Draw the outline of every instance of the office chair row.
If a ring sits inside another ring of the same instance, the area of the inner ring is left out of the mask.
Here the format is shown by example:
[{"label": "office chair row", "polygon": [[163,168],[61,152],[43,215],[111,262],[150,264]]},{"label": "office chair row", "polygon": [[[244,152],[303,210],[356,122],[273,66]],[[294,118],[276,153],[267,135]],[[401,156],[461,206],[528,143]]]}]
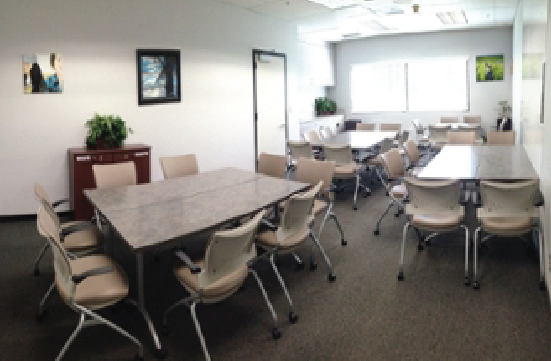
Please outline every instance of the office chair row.
[{"label": "office chair row", "polygon": [[[475,115],[464,115],[463,118],[463,123],[474,124],[480,124],[482,123],[481,118],[481,116]],[[443,116],[439,119],[441,123],[460,123],[459,118],[460,117],[454,116]]]},{"label": "office chair row", "polygon": [[[260,212],[250,220],[237,228],[215,232],[208,243],[204,258],[193,262],[181,249],[174,252],[181,262],[174,269],[174,275],[190,294],[167,309],[163,316],[163,329],[167,330],[168,314],[180,305],[188,305],[206,360],[210,358],[195,311],[197,303],[217,303],[232,295],[244,282],[248,274],[252,274],[257,282],[274,320],[273,337],[278,338],[281,334],[277,326],[277,317],[260,279],[252,267],[257,261],[265,258],[269,260],[290,305],[289,320],[294,324],[298,319],[290,295],[275,264],[275,255],[292,253],[301,268],[304,264],[294,251],[310,238],[322,254],[329,268],[328,280],[332,282],[336,279],[330,261],[319,241],[326,220],[332,217],[341,233],[341,244],[346,245],[341,226],[332,210],[333,204],[332,190],[330,186],[335,168],[335,162],[300,159],[297,165],[297,180],[313,185],[307,192],[294,195],[280,205],[282,214],[278,227],[267,219],[267,210]],[[55,211],[56,203],[52,203],[42,186],[36,182],[35,193],[39,201],[38,219],[37,224],[39,233],[45,237],[54,254],[55,280],[40,303],[38,320],[43,320],[46,315],[45,304],[55,286],[64,302],[80,314],[79,324],[60,352],[56,360],[61,360],[74,339],[83,327],[100,324],[107,325],[134,342],[139,348],[138,358],[143,358],[143,347],[137,339],[118,326],[98,315],[95,311],[115,304],[127,298],[129,289],[127,277],[122,269],[115,261],[104,255],[91,253],[97,252],[101,246],[101,219],[96,219],[97,226],[91,222],[75,222],[61,223]],[[93,165],[97,188],[102,188],[136,184],[136,170],[133,162],[103,165]],[[165,178],[181,177],[198,173],[198,166],[194,154],[176,157],[165,157],[160,160]],[[284,177],[287,163],[286,157],[261,154],[259,161],[259,171],[269,176]],[[323,219],[317,234],[312,231],[314,217],[323,214]],[[309,265],[312,270],[318,267],[311,252]],[[266,251],[262,256],[257,256],[255,244]],[[259,230],[261,224],[268,229]]]}]

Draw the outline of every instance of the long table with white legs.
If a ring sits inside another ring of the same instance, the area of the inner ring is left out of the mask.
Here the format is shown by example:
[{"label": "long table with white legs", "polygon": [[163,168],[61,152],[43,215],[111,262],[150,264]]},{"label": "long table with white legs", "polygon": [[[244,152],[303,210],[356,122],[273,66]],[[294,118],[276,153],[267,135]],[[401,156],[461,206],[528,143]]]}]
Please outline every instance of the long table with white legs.
[{"label": "long table with white legs", "polygon": [[325,145],[350,145],[353,150],[365,150],[377,145],[387,138],[395,139],[397,135],[397,131],[346,131],[338,134],[332,137],[322,139],[316,142],[311,142],[312,147],[322,147]]},{"label": "long table with white legs", "polygon": [[166,355],[145,305],[144,274],[144,253],[153,249],[165,249],[174,245],[181,236],[190,236],[214,229],[224,224],[255,213],[264,208],[276,205],[293,194],[308,188],[308,184],[270,177],[255,173],[232,168],[227,168],[148,184],[104,189],[85,190],[85,194],[95,208],[99,216],[107,221],[136,256],[138,292],[138,300],[134,302],[143,315],[153,339],[157,356],[161,358]]}]

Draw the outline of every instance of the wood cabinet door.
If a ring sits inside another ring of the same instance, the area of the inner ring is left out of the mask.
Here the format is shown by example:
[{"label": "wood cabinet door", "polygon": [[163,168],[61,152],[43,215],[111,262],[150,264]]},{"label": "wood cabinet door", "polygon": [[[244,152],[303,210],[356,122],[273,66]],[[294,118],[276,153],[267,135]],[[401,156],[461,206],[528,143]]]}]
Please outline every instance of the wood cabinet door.
[{"label": "wood cabinet door", "polygon": [[132,157],[136,165],[137,177],[138,184],[145,183],[150,183],[150,150],[146,149],[142,151],[136,151],[132,152]]}]

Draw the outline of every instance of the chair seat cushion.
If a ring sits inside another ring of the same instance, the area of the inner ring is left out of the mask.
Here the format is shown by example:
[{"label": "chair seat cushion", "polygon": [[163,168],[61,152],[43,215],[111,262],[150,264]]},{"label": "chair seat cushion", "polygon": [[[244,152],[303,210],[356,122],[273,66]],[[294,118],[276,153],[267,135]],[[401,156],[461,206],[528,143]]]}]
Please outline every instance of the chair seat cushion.
[{"label": "chair seat cushion", "polygon": [[432,230],[436,232],[440,230],[444,230],[455,227],[459,226],[462,218],[462,216],[459,212],[458,214],[453,216],[447,215],[444,216],[440,215],[414,215],[412,221],[413,226],[423,229],[427,229]]},{"label": "chair seat cushion", "polygon": [[333,177],[337,178],[346,177],[355,177],[356,173],[361,169],[361,165],[355,163],[351,163],[349,164],[341,165],[337,165],[335,168]]},{"label": "chair seat cushion", "polygon": [[375,166],[382,165],[382,160],[379,154],[378,156],[370,158],[365,159],[364,162],[365,163],[369,165]]},{"label": "chair seat cushion", "polygon": [[[218,298],[232,293],[242,285],[248,274],[248,269],[246,265],[222,277],[218,280],[203,288],[202,294],[205,299],[214,298]],[[200,288],[198,274],[192,274],[189,268],[185,264],[174,267],[174,273],[179,282],[185,287],[196,293],[200,293]],[[203,259],[193,262],[198,266],[203,270],[200,272],[204,272],[205,263]]]},{"label": "chair seat cushion", "polygon": [[398,184],[400,185],[393,186],[391,190],[391,193],[394,197],[399,198],[404,198],[406,193],[406,186],[403,184]]},{"label": "chair seat cushion", "polygon": [[[129,290],[128,280],[123,270],[118,264],[108,257],[104,255],[92,255],[69,261],[72,274],[77,275],[90,270],[108,266],[112,267],[113,271],[104,274],[92,276],[85,279],[80,283],[76,285],[74,300],[79,305],[92,309],[101,308],[115,303],[127,297]],[[61,281],[57,275],[55,281],[61,297],[66,303],[70,303],[70,295],[67,289],[61,287]]]},{"label": "chair seat cushion", "polygon": [[272,248],[278,246],[279,251],[288,251],[293,249],[302,243],[306,240],[310,233],[310,229],[308,227],[304,227],[289,237],[283,240],[279,240],[280,241],[279,246],[278,241],[276,236],[276,232],[270,230],[257,233],[257,244],[266,248]]},{"label": "chair seat cushion", "polygon": [[[91,250],[96,248],[100,245],[101,233],[98,228],[94,225],[79,231],[74,232],[70,234],[65,237],[62,244],[66,250],[73,253],[77,253]],[[62,224],[62,228],[66,228],[72,225],[77,224],[82,222],[70,222]]]},{"label": "chair seat cushion", "polygon": [[532,221],[530,217],[481,217],[480,219],[482,227],[489,233],[499,235],[501,234],[506,235],[511,233],[513,234],[522,233],[530,231],[532,225]]}]

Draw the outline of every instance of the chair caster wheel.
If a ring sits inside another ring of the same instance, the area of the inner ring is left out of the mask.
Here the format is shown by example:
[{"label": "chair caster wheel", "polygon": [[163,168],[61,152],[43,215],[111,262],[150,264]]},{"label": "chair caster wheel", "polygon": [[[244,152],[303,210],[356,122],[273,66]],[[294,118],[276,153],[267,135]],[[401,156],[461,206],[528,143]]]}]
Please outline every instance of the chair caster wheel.
[{"label": "chair caster wheel", "polygon": [[291,311],[290,313],[289,311],[289,322],[293,324],[295,324],[298,320],[298,315]]},{"label": "chair caster wheel", "polygon": [[540,281],[539,285],[539,289],[542,291],[545,291],[546,290],[546,286],[545,281],[541,280],[543,281]]},{"label": "chair caster wheel", "polygon": [[152,353],[153,353],[154,356],[159,359],[165,359],[168,355],[168,351],[164,348],[159,349],[155,348],[154,348]]},{"label": "chair caster wheel", "polygon": [[37,277],[40,276],[40,272],[39,269],[35,269],[33,274],[35,274],[33,275]]},{"label": "chair caster wheel", "polygon": [[317,263],[311,263],[310,266],[310,270],[313,271],[317,269]]},{"label": "chair caster wheel", "polygon": [[277,339],[281,338],[281,333],[277,327],[274,327],[272,330],[272,335],[273,339]]},{"label": "chair caster wheel", "polygon": [[404,279],[404,275],[402,271],[400,271],[398,275],[398,279],[399,281],[403,281]]},{"label": "chair caster wheel", "polygon": [[419,244],[418,247],[418,251],[423,251],[424,249],[424,248],[423,244]]},{"label": "chair caster wheel", "polygon": [[375,230],[374,231],[374,235],[377,235],[375,236],[379,235],[380,231],[377,229]]},{"label": "chair caster wheel", "polygon": [[328,276],[328,281],[333,282],[336,280],[336,276],[332,273],[331,272]]},{"label": "chair caster wheel", "polygon": [[358,209],[356,204],[355,206],[354,204],[353,209],[353,210],[357,210]]},{"label": "chair caster wheel", "polygon": [[342,246],[346,246],[347,245],[347,241],[343,238],[342,240],[341,238],[341,244]]},{"label": "chair caster wheel", "polygon": [[46,308],[38,313],[36,318],[37,322],[42,323],[44,321],[48,314],[48,310]]},{"label": "chair caster wheel", "polygon": [[305,267],[305,266],[304,262],[299,262],[301,263],[297,263],[296,268],[297,271],[300,271],[304,269]]},{"label": "chair caster wheel", "polygon": [[470,280],[469,277],[465,277],[464,281],[464,285],[467,286],[471,285],[470,284]]},{"label": "chair caster wheel", "polygon": [[162,335],[167,336],[170,334],[169,329],[167,325],[163,325],[161,329],[161,331]]},{"label": "chair caster wheel", "polygon": [[476,282],[473,282],[473,288],[474,290],[478,290],[480,289],[480,285],[478,281],[474,281]]}]

